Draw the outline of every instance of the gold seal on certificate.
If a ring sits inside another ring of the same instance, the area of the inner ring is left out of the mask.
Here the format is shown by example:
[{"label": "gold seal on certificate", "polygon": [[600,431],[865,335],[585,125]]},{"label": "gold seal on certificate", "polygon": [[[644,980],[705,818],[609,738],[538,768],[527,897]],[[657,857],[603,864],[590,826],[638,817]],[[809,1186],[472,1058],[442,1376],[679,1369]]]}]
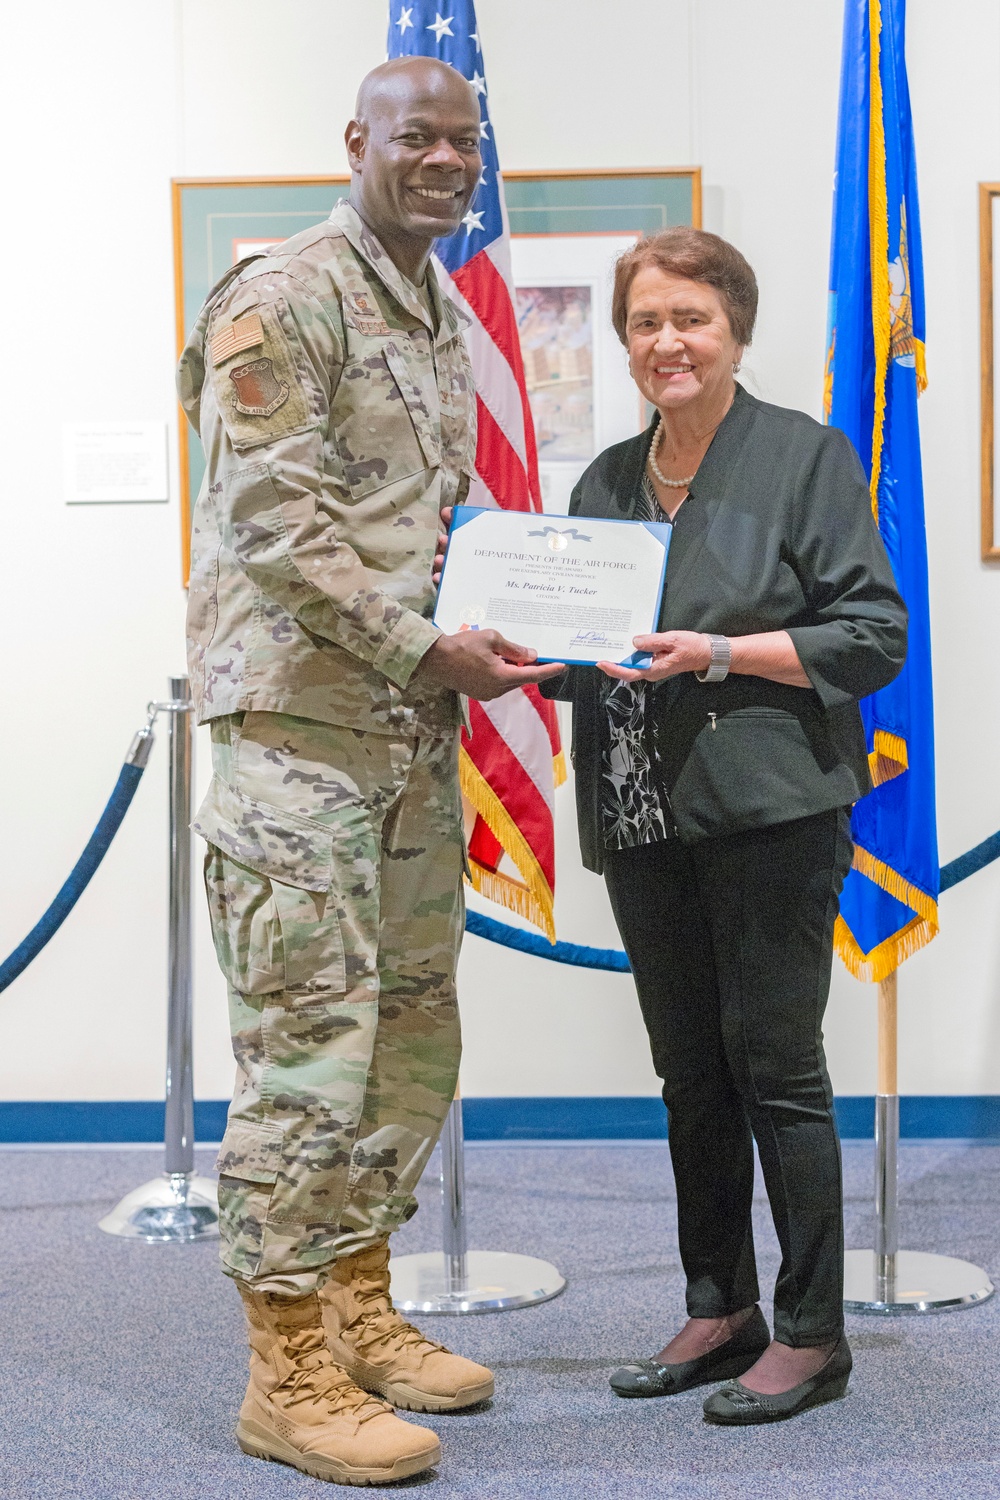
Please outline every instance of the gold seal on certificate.
[{"label": "gold seal on certificate", "polygon": [[634,650],[633,636],[657,630],[672,526],[668,523],[616,521],[458,506],[454,512],[433,623],[448,635],[471,629],[495,629],[509,639],[537,650],[539,660],[591,665],[603,660],[633,666],[647,660]]}]

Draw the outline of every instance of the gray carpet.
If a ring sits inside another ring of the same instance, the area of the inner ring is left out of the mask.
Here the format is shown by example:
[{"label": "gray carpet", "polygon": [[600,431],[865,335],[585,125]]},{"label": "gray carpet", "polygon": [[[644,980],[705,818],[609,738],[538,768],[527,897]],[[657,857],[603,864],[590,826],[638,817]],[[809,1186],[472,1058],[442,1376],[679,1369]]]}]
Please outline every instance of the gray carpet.
[{"label": "gray carpet", "polygon": [[[497,1396],[485,1411],[429,1420],[444,1440],[444,1461],[431,1477],[394,1487],[438,1500],[696,1497],[700,1500],[903,1500],[994,1500],[1000,1493],[1000,1410],[995,1396],[1000,1297],[976,1309],[924,1318],[849,1320],[856,1369],[848,1398],[776,1427],[733,1431],[703,1425],[697,1391],[667,1401],[623,1402],[610,1395],[605,1376],[618,1362],[654,1351],[683,1315],[671,1182],[664,1146],[471,1147],[467,1166],[472,1247],[529,1252],[555,1261],[570,1279],[566,1294],[539,1308],[467,1319],[427,1319],[428,1329],[497,1372]],[[246,1376],[241,1314],[235,1289],[217,1272],[215,1244],[170,1248],[127,1243],[100,1234],[95,1222],[119,1196],[158,1171],[156,1152],[59,1150],[0,1154],[0,1495],[16,1500],[296,1500],[345,1492],[239,1453],[231,1432]],[[968,1258],[1000,1275],[1000,1146],[910,1145],[901,1148],[903,1244]],[[871,1146],[847,1145],[848,1245],[870,1244]],[[436,1248],[440,1228],[435,1184],[425,1181],[423,1210],[397,1238],[396,1252]],[[774,1275],[777,1251],[763,1201],[759,1203],[761,1276]]]}]

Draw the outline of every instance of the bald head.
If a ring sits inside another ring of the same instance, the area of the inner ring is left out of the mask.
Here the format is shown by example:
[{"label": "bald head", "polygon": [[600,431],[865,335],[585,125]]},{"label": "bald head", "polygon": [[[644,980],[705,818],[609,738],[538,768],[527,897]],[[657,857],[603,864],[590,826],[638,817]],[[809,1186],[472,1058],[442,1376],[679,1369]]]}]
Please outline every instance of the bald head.
[{"label": "bald head", "polygon": [[345,139],[352,173],[351,202],[405,275],[421,281],[433,241],[456,232],[471,202],[482,171],[479,147],[481,118],[477,94],[465,78],[455,69],[435,58],[407,57],[390,60],[369,72],[359,88],[355,118],[348,125]]},{"label": "bald head", "polygon": [[360,84],[355,109],[355,119],[363,125],[368,125],[388,108],[424,100],[447,101],[459,107],[471,105],[471,111],[478,121],[479,113],[475,91],[462,74],[448,64],[436,58],[409,56],[389,60],[369,72]]}]

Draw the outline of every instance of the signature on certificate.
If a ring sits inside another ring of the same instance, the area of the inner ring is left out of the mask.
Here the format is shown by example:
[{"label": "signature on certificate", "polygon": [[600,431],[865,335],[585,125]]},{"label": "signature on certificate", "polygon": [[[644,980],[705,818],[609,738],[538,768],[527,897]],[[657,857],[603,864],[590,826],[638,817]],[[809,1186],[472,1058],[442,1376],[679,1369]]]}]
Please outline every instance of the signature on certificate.
[{"label": "signature on certificate", "polygon": [[574,643],[602,644],[608,641],[606,633],[595,630],[579,630],[572,638]]}]

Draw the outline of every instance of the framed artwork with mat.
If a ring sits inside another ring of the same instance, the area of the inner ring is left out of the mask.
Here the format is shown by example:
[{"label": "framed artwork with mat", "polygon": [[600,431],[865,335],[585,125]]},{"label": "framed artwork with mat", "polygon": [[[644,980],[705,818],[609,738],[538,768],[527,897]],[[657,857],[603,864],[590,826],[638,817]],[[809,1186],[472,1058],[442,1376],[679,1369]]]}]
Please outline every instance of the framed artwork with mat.
[{"label": "framed artwork with mat", "polygon": [[[545,510],[564,511],[575,479],[599,449],[640,429],[645,418],[624,364],[624,353],[610,328],[610,268],[616,256],[643,235],[677,225],[701,226],[701,180],[698,168],[505,172],[504,178],[521,337],[536,428],[541,432],[540,465]],[[172,181],[176,327],[179,351],[212,286],[235,261],[268,248],[327,218],[336,199],[346,195],[350,178],[336,173],[329,176],[249,178],[177,178]],[[182,415],[179,429],[183,579],[187,584],[192,510],[205,471],[201,444]]]}]

